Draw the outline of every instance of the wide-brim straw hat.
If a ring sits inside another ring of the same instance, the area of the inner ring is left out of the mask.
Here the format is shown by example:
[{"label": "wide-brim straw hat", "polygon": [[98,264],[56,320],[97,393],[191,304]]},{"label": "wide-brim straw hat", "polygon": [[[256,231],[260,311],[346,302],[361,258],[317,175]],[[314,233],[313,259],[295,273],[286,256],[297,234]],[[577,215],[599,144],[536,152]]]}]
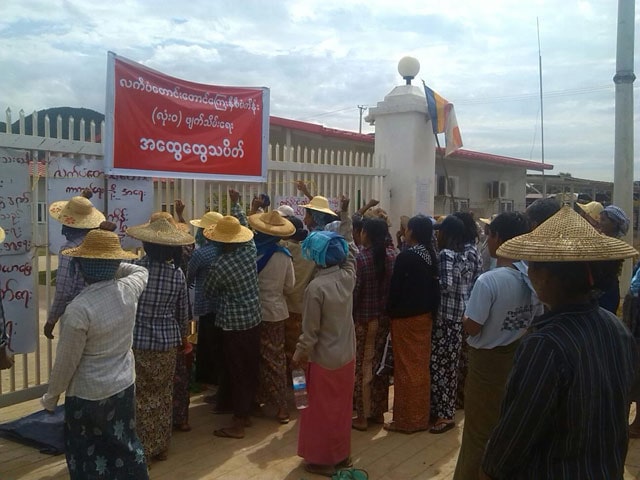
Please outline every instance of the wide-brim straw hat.
[{"label": "wide-brim straw hat", "polygon": [[604,209],[603,205],[599,202],[594,201],[584,204],[580,203],[576,203],[580,208],[594,220],[599,221],[600,214]]},{"label": "wide-brim straw hat", "polygon": [[217,224],[218,221],[223,218],[223,215],[217,212],[213,211],[209,211],[203,215],[200,219],[194,219],[190,221],[191,225],[196,227],[205,229],[213,225]]},{"label": "wide-brim straw hat", "polygon": [[195,243],[195,238],[190,234],[177,227],[174,223],[165,218],[159,218],[152,222],[127,228],[125,233],[129,236],[138,240],[145,242],[169,246],[180,246],[189,245]]},{"label": "wide-brim straw hat", "polygon": [[272,212],[254,214],[248,217],[248,221],[252,228],[257,231],[268,235],[280,237],[288,237],[294,234],[297,228],[288,220],[282,216],[276,211],[270,211]]},{"label": "wide-brim straw hat", "polygon": [[629,258],[638,255],[637,251],[624,241],[601,234],[583,217],[568,206],[564,206],[555,214],[530,233],[513,238],[502,244],[497,251],[497,256],[513,259],[518,259],[536,262],[562,262],[603,261]]},{"label": "wide-brim straw hat", "polygon": [[339,216],[330,208],[330,206],[327,198],[323,196],[317,195],[312,198],[308,204],[302,205],[303,208],[307,208],[313,210],[319,211],[325,213],[335,216]]},{"label": "wide-brim straw hat", "polygon": [[180,229],[185,232],[189,232],[189,225],[181,222],[177,222],[171,213],[164,211],[158,211],[160,212],[155,212],[150,216],[148,224],[161,218],[165,219]]},{"label": "wide-brim straw hat", "polygon": [[207,239],[223,243],[242,243],[250,241],[253,237],[253,233],[250,229],[243,226],[239,223],[238,219],[232,216],[225,216],[218,221],[216,225],[206,228],[203,233]]},{"label": "wide-brim straw hat", "polygon": [[0,228],[0,242],[3,242],[6,236],[5,230],[1,227]]},{"label": "wide-brim straw hat", "polygon": [[49,207],[49,212],[52,218],[67,226],[75,228],[84,229],[98,228],[103,221],[105,221],[105,216],[98,210],[94,207],[90,200],[82,196],[74,196],[68,201],[57,201],[52,203]]},{"label": "wide-brim straw hat", "polygon": [[138,258],[137,254],[123,250],[120,243],[120,240],[117,234],[105,230],[97,229],[88,232],[83,241],[79,246],[63,250],[61,253],[68,256],[80,258],[88,258],[110,260],[126,260]]}]

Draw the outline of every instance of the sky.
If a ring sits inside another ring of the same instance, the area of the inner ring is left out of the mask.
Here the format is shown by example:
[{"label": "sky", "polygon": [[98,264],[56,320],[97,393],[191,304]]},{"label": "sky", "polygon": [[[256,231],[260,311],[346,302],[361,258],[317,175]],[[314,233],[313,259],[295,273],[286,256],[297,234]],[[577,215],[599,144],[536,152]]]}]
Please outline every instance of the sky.
[{"label": "sky", "polygon": [[[504,0],[409,1],[302,0],[113,0],[107,3],[82,0],[1,0],[0,5],[0,112],[23,110],[28,113],[50,107],[69,106],[105,111],[107,51],[113,52],[167,74],[195,82],[217,85],[262,86],[270,88],[270,114],[356,132],[360,127],[360,106],[374,107],[396,86],[404,83],[397,71],[398,60],[407,55],[417,58],[422,67],[414,83],[423,81],[454,105],[465,149],[537,161],[542,160],[538,35],[538,21],[542,59],[545,162],[555,166],[551,173],[569,172],[575,177],[613,181],[615,88],[612,79],[616,70],[617,2],[613,0],[582,1]],[[362,121],[362,133],[374,132],[374,127]],[[635,151],[639,152],[639,131],[634,127]],[[634,112],[638,119],[638,96],[635,87]],[[635,162],[635,178],[640,179],[640,162]]]}]

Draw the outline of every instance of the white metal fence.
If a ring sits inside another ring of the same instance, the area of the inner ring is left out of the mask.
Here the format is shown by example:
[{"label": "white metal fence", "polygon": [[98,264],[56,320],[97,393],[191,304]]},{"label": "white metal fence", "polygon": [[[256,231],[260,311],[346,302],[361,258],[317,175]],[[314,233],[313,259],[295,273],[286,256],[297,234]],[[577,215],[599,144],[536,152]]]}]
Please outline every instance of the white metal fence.
[{"label": "white metal fence", "polygon": [[[344,193],[352,199],[352,209],[356,209],[371,198],[380,198],[384,190],[384,181],[388,171],[373,154],[356,153],[344,150],[315,149],[277,144],[270,145],[268,159],[268,177],[266,183],[221,182],[164,178],[154,179],[154,209],[172,211],[175,199],[180,199],[186,204],[185,217],[196,218],[210,209],[227,213],[229,206],[227,192],[230,187],[240,191],[243,203],[248,208],[254,195],[265,192],[274,200],[278,197],[301,196],[295,184],[296,180],[305,180],[313,194],[321,194],[327,197],[337,197]],[[0,407],[36,398],[44,393],[54,360],[56,340],[48,340],[41,333],[54,292],[51,282],[52,273],[56,266],[56,258],[48,253],[46,236],[48,215],[40,215],[41,221],[38,225],[38,205],[46,201],[45,190],[42,186],[42,169],[38,170],[38,162],[34,161],[31,167],[32,183],[32,214],[37,251],[33,264],[33,272],[45,284],[38,287],[34,293],[39,304],[38,332],[40,336],[35,353],[17,355],[14,367],[0,373]],[[65,120],[59,116],[55,119],[57,136],[51,137],[51,120],[45,116],[42,131],[38,130],[38,114],[34,112],[28,117],[20,110],[18,119],[19,133],[11,133],[11,110],[6,111],[6,132],[0,132],[0,147],[27,150],[33,159],[46,162],[53,156],[84,156],[88,158],[102,158],[103,148],[96,133],[96,124],[91,122],[86,136],[86,123],[82,118],[77,122],[71,117]],[[63,120],[68,128],[68,138],[62,138]],[[32,127],[28,133],[26,126],[29,117]],[[99,132],[105,132],[103,122]],[[76,130],[79,140],[73,140]]]}]

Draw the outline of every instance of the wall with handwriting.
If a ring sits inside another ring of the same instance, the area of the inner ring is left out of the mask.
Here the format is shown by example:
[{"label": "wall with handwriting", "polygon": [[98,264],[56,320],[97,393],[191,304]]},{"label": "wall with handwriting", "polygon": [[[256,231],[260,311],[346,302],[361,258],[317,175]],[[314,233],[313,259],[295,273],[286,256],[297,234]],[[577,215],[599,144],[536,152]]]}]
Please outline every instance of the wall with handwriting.
[{"label": "wall with handwriting", "polygon": [[153,200],[154,190],[152,177],[114,176],[108,176],[107,220],[116,224],[117,228],[116,232],[120,235],[123,248],[134,248],[143,247],[141,242],[125,235],[127,227],[146,223],[153,212]]},{"label": "wall with handwriting", "polygon": [[[47,204],[58,201],[68,201],[74,196],[80,195],[85,188],[90,188],[93,194],[91,201],[98,210],[105,212],[106,187],[103,166],[103,161],[98,159],[87,159],[63,157],[51,157],[47,169],[48,178],[47,187]],[[62,224],[50,217],[48,226],[49,244],[49,249],[52,254],[58,254],[62,245],[67,241],[61,232]]]},{"label": "wall with handwriting", "polygon": [[0,245],[0,294],[5,312],[7,333],[9,334],[9,346],[15,353],[26,353],[35,351],[37,336],[37,300],[34,294],[36,287],[36,277],[33,273],[33,265],[35,250],[32,240],[32,225],[31,216],[32,198],[29,181],[28,159],[25,151],[9,149],[0,149],[0,162],[2,174],[0,178],[0,224],[6,233],[6,238]]},{"label": "wall with handwriting", "polygon": [[[80,195],[84,188],[90,188],[93,193],[92,202],[94,206],[104,213],[107,220],[116,224],[116,232],[120,236],[124,248],[135,248],[141,246],[140,242],[125,236],[126,227],[147,222],[153,210],[154,194],[152,177],[108,176],[104,174],[103,160],[60,157],[50,159],[48,167],[48,183],[47,200],[48,204],[61,200],[69,200],[72,196]],[[56,255],[66,240],[61,233],[61,224],[53,219],[49,221],[49,250]]]}]

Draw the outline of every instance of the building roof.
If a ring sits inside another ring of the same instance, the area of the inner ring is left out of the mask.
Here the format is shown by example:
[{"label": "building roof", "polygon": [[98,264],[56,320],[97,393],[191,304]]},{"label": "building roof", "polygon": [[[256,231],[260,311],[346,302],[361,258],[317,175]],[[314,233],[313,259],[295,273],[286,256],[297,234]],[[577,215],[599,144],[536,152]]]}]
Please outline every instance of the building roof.
[{"label": "building roof", "polygon": [[363,134],[339,129],[329,128],[319,124],[310,123],[273,116],[270,116],[270,126],[277,126],[310,133],[318,135],[347,140],[371,143],[375,142],[374,136],[369,134]]},{"label": "building roof", "polygon": [[[540,171],[553,169],[555,167],[551,164],[532,161],[486,153],[472,151],[463,149],[460,149],[451,154],[451,157],[460,159],[471,160],[503,165],[522,167],[531,170],[536,170]],[[444,155],[446,149],[442,148],[438,148],[437,151],[440,155]]]}]

